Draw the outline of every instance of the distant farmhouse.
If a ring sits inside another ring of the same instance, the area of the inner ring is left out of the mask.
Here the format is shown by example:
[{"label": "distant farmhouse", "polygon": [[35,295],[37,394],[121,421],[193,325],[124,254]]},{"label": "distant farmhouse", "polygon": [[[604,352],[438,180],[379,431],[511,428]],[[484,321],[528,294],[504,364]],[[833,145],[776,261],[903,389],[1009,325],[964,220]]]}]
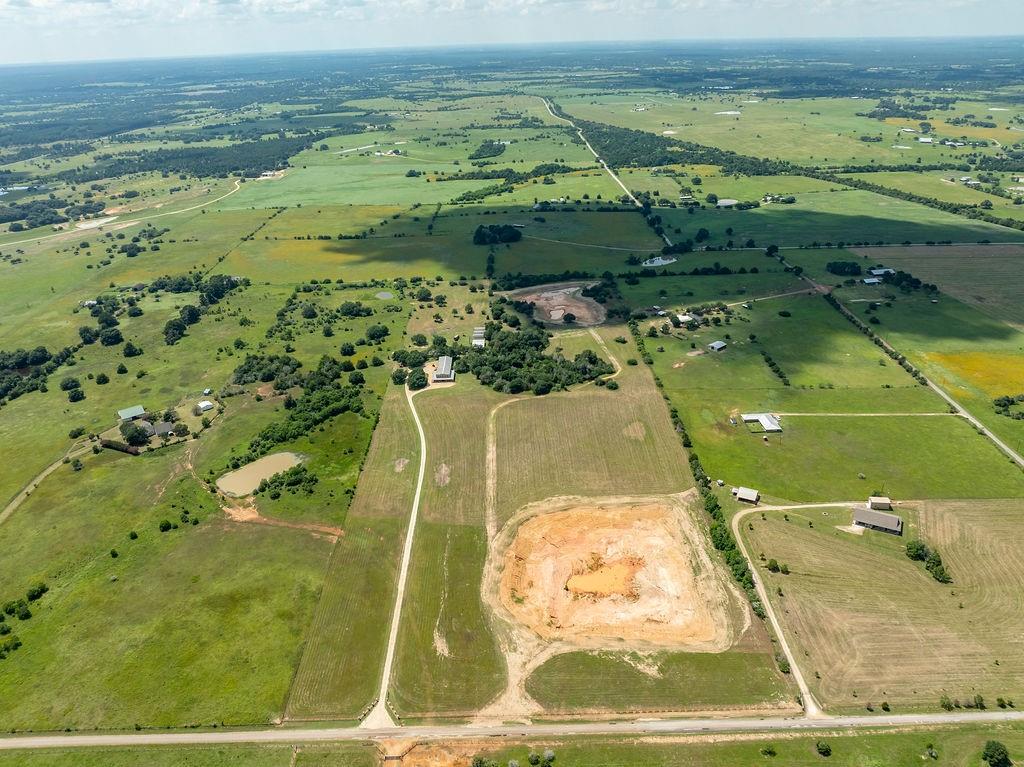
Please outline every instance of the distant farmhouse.
[{"label": "distant farmhouse", "polygon": [[712,351],[719,352],[723,351],[727,346],[726,342],[718,340],[708,344],[707,348]]},{"label": "distant farmhouse", "polygon": [[485,327],[474,327],[471,344],[475,348],[483,348],[486,346],[485,331]]}]

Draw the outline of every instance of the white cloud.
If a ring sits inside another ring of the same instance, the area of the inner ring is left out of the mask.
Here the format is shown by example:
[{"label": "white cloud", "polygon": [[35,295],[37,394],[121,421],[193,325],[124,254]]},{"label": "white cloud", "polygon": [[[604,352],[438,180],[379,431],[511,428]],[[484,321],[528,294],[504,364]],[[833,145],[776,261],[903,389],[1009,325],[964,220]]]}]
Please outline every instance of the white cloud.
[{"label": "white cloud", "polygon": [[476,43],[715,38],[997,34],[1024,33],[1024,17],[1021,0],[856,0],[175,0],[0,0],[0,28],[19,30],[0,46],[0,62],[295,50]]}]

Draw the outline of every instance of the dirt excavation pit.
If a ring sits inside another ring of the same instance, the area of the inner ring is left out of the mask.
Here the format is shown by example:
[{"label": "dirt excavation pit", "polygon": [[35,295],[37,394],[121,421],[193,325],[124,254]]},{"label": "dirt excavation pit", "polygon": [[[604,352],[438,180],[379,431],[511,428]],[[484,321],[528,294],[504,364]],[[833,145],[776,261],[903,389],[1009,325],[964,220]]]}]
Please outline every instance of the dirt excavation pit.
[{"label": "dirt excavation pit", "polygon": [[592,283],[560,283],[532,287],[509,292],[507,296],[512,300],[534,303],[534,317],[539,321],[556,324],[565,324],[565,315],[570,314],[575,317],[574,324],[580,326],[591,326],[600,324],[605,320],[606,314],[604,307],[593,299],[582,295],[582,290]]},{"label": "dirt excavation pit", "polygon": [[219,490],[229,496],[234,497],[243,497],[252,494],[259,486],[262,481],[301,463],[302,459],[300,455],[290,452],[281,452],[268,455],[220,477],[216,483]]},{"label": "dirt excavation pit", "polygon": [[708,555],[703,537],[685,504],[672,499],[594,504],[580,499],[566,499],[550,510],[532,515],[518,527],[504,555],[499,590],[502,612],[543,639],[590,647],[643,646],[673,647],[717,653],[733,645],[744,627],[736,625],[735,596],[722,569]]}]

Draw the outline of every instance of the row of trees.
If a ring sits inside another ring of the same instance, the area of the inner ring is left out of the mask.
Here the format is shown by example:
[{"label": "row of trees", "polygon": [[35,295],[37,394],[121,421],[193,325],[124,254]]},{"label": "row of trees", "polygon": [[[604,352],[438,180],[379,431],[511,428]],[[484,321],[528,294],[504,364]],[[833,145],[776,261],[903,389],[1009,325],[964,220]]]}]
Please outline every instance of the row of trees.
[{"label": "row of trees", "polygon": [[[740,551],[717,498],[713,492],[706,472],[693,448],[691,439],[676,407],[670,405],[670,417],[674,427],[689,455],[689,465],[697,486],[703,507],[711,520],[710,534],[713,545],[721,554],[733,577],[744,591],[755,614],[764,619],[767,615],[755,588],[753,578],[746,560]],[[648,365],[653,365],[653,358],[646,349],[645,340],[636,321],[631,319],[628,326],[643,360]],[[659,389],[664,390],[664,384],[655,373],[654,380]],[[788,667],[780,663],[780,668],[788,672]]]}]

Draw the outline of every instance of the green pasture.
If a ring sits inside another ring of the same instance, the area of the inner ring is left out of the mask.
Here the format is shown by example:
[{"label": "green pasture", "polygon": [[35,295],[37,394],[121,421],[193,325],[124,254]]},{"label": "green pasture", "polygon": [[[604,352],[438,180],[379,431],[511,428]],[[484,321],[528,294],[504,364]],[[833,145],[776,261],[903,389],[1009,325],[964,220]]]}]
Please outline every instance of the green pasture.
[{"label": "green pasture", "polygon": [[[913,143],[912,134],[899,133],[900,127],[913,123],[896,121],[882,122],[856,114],[870,111],[877,103],[874,99],[840,98],[782,99],[736,91],[727,93],[680,96],[673,94],[613,93],[558,97],[557,101],[571,116],[650,132],[704,145],[715,146],[749,156],[779,159],[810,166],[830,166],[856,164],[892,164],[921,161],[929,163],[961,161],[965,149]],[[950,126],[949,132],[939,131],[943,136],[960,136],[971,129]],[[882,137],[880,142],[861,142],[860,136]],[[981,152],[993,153],[993,146]],[[635,111],[640,104],[644,111]]]},{"label": "green pasture", "polygon": [[834,191],[820,191],[797,194],[797,203],[786,205],[773,203],[749,210],[713,209],[708,205],[691,213],[682,208],[658,208],[669,236],[675,239],[694,239],[700,228],[709,230],[708,246],[726,246],[730,240],[739,248],[750,238],[761,248],[774,244],[783,247],[804,247],[844,243],[885,244],[918,243],[946,241],[974,243],[982,240],[994,242],[1019,242],[1023,239],[1018,231],[929,208],[918,204],[859,190],[846,190],[837,187]]},{"label": "green pasture", "polygon": [[[263,724],[280,715],[330,551],[328,543],[305,531],[225,523],[214,503],[187,474],[168,474],[184,455],[181,447],[140,458],[108,453],[88,459],[77,481],[47,482],[0,529],[6,560],[0,587],[12,599],[38,580],[47,582],[51,590],[34,606],[32,619],[15,627],[25,646],[9,656],[0,669],[6,695],[0,697],[0,715],[10,729],[98,728],[226,723]],[[157,526],[166,518],[181,526],[161,534]],[[178,520],[184,510],[200,520],[197,526]]]},{"label": "green pasture", "polygon": [[855,255],[874,263],[883,263],[891,268],[910,272],[924,281],[936,284],[941,290],[963,302],[995,318],[1009,322],[1017,327],[1024,326],[1024,308],[1018,298],[1023,288],[1021,265],[1024,260],[1024,248],[1020,245],[968,245],[964,246],[918,246],[875,249],[854,249]]},{"label": "green pasture", "polygon": [[[548,714],[568,714],[584,712],[633,712],[729,710],[783,708],[794,705],[794,689],[776,669],[771,652],[750,649],[713,653],[687,653],[659,652],[638,654],[605,652],[574,652],[557,655],[540,666],[527,680],[526,689],[545,709]],[[652,667],[657,670],[654,674],[644,670]]]},{"label": "green pasture", "polygon": [[0,751],[0,767],[38,767],[237,767],[309,767],[315,765],[342,765],[346,767],[373,767],[378,764],[378,751],[370,743],[336,743],[295,746],[284,744],[260,745],[234,744],[230,745],[150,746],[127,748],[56,748],[20,751]]},{"label": "green pasture", "polygon": [[[774,296],[806,289],[807,285],[774,261],[766,258],[755,250],[723,253],[699,253],[683,254],[676,263],[669,265],[665,269],[684,273],[691,270],[719,264],[735,272],[728,275],[697,275],[644,277],[635,285],[629,285],[623,279],[617,282],[623,298],[630,307],[637,310],[658,306],[668,312],[680,312],[703,304],[722,302],[733,304],[770,299]],[[738,273],[739,268],[747,270],[745,274]],[[750,273],[750,269],[757,269],[758,273]]]},{"label": "green pasture", "polygon": [[[946,404],[919,385],[820,298],[797,296],[756,303],[727,325],[646,339],[656,372],[683,419],[707,472],[730,483],[757,487],[762,493],[791,500],[855,499],[881,484],[894,496],[914,498],[949,497],[1017,497],[1024,489],[1021,473],[1007,465],[995,448],[961,419],[946,415]],[[784,431],[764,439],[741,424],[730,424],[741,412],[807,413],[781,418]],[[768,367],[760,354],[764,349],[792,382],[788,388]],[[703,352],[707,343],[720,338],[730,345],[721,353]],[[896,415],[903,413],[940,413],[933,416]],[[933,472],[936,461],[942,462],[943,472]],[[784,307],[792,316],[779,316]],[[893,415],[870,416],[874,411]],[[973,478],[984,475],[986,483]],[[855,417],[830,414],[861,414]]]},{"label": "green pasture", "polygon": [[[1009,199],[966,186],[959,178],[969,176],[973,178],[973,173],[953,170],[949,171],[933,171],[921,173],[911,172],[882,172],[854,174],[849,177],[889,188],[953,203],[979,207],[987,199],[992,205],[988,213],[995,216],[1019,219],[1024,218],[1024,205],[1015,204],[1014,198]],[[1007,176],[1004,182],[1007,187],[1024,186],[1022,184],[1011,182]],[[1024,192],[1018,192],[1016,198],[1024,197]]]},{"label": "green pasture", "polygon": [[[979,767],[981,752],[987,740],[997,739],[1006,744],[1014,757],[1024,751],[1024,729],[1012,724],[988,725],[969,725],[938,727],[916,732],[877,730],[858,732],[837,729],[820,733],[752,736],[679,742],[661,742],[655,740],[585,738],[537,738],[514,744],[494,744],[489,748],[482,748],[481,753],[500,762],[513,759],[523,763],[531,752],[541,754],[547,749],[553,750],[560,765],[579,767],[598,764],[604,767],[629,767],[641,763],[662,767],[756,767],[773,762],[800,767],[810,767],[825,762],[843,767],[869,767],[892,764],[915,764],[930,759],[926,752],[931,746],[942,763],[964,767]],[[831,746],[831,756],[825,759],[817,752],[816,745],[820,740]]]},{"label": "green pasture", "polygon": [[[935,304],[924,294],[905,295],[887,290],[888,296],[876,313],[881,323],[874,327],[877,332],[976,417],[1018,452],[1024,443],[1024,422],[997,414],[991,401],[997,397],[1024,393],[1024,333],[1015,327],[944,294]],[[871,286],[856,285],[837,290],[838,297],[850,308],[857,312]]]}]

